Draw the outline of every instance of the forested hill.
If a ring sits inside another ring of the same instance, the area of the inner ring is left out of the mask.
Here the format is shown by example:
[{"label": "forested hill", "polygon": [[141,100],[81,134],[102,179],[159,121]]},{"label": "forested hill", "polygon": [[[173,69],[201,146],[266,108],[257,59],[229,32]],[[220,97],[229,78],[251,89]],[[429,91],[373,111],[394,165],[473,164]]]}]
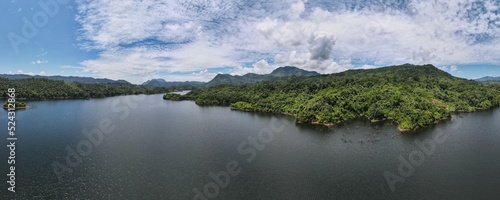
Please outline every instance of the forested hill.
[{"label": "forested hill", "polygon": [[4,78],[12,80],[29,79],[34,78],[38,79],[42,79],[57,80],[67,82],[73,82],[87,84],[102,84],[123,85],[130,85],[132,84],[124,80],[114,80],[102,78],[83,77],[69,76],[42,76],[36,75],[34,76],[22,74],[17,74],[13,75],[9,74],[0,74],[0,78]]},{"label": "forested hill", "polygon": [[249,73],[242,76],[235,76],[227,74],[219,74],[206,84],[206,87],[210,87],[218,85],[226,85],[224,84],[233,85],[251,84],[255,83],[270,80],[278,77],[299,76],[316,76],[321,75],[314,71],[308,71],[300,69],[295,67],[290,66],[281,67],[276,69],[269,74],[261,74]]},{"label": "forested hill", "polygon": [[272,76],[277,77],[296,76],[317,76],[322,74],[317,73],[319,72],[303,70],[296,67],[290,66],[286,66],[284,67],[280,67],[274,70],[269,74]]},{"label": "forested hill", "polygon": [[196,87],[202,87],[207,83],[203,82],[194,81],[176,82],[167,82],[166,80],[162,79],[154,79],[146,81],[141,85],[145,86],[162,87],[185,86],[192,86],[193,88]]},{"label": "forested hill", "polygon": [[159,88],[133,85],[129,84],[84,84],[76,82],[65,82],[61,80],[53,80],[36,78],[12,80],[10,79],[0,78],[0,99],[8,99],[7,92],[8,88],[15,88],[16,92],[16,98],[20,100],[34,100],[57,99],[68,99],[97,98],[121,95],[138,94],[155,94],[181,90],[184,89],[180,87],[164,88]]},{"label": "forested hill", "polygon": [[208,88],[194,90],[184,96],[170,95],[165,96],[166,99],[184,100],[183,99],[193,100],[199,105],[218,105],[231,106],[232,109],[281,113],[295,116],[298,122],[329,124],[341,123],[359,116],[365,116],[372,120],[392,119],[399,124],[400,130],[407,130],[428,125],[449,117],[454,111],[474,111],[478,109],[485,109],[500,105],[500,84],[483,84],[473,81],[455,77],[431,65],[416,66],[410,65],[404,65],[365,70],[351,70],[335,74],[307,77],[283,77],[253,84],[235,85],[220,85]]}]

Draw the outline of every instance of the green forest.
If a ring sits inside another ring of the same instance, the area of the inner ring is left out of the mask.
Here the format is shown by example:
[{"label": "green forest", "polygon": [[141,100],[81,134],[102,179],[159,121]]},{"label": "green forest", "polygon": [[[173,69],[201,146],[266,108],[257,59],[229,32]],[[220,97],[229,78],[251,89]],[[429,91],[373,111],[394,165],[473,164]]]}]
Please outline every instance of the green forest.
[{"label": "green forest", "polygon": [[181,100],[193,100],[197,105],[204,106],[212,105],[227,106],[237,110],[279,113],[294,116],[299,123],[315,123],[329,125],[345,122],[356,117],[364,116],[372,120],[382,120],[391,119],[398,123],[398,128],[402,131],[411,130],[431,124],[450,117],[454,112],[470,112],[480,109],[486,109],[500,105],[500,84],[483,84],[473,81],[455,77],[431,65],[416,66],[407,64],[399,66],[392,66],[367,70],[350,70],[340,73],[308,77],[299,77],[295,76],[278,78],[254,84],[235,85],[223,85],[193,90],[184,96],[178,95],[165,95],[164,99]]},{"label": "green forest", "polygon": [[52,80],[40,78],[35,78],[12,80],[4,78],[0,78],[0,99],[7,99],[8,95],[7,92],[8,88],[15,88],[16,92],[16,99],[21,100],[37,100],[60,99],[81,99],[98,98],[122,95],[147,94],[157,94],[194,88],[191,86],[167,87],[158,87],[142,86],[127,84],[86,84],[74,82],[65,82],[61,80]]}]

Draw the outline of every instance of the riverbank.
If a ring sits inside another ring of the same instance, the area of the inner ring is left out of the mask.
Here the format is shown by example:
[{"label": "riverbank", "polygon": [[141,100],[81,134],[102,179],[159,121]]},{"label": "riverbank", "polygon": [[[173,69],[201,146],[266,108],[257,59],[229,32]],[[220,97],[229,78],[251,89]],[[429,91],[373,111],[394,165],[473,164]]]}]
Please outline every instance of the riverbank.
[{"label": "riverbank", "polygon": [[328,127],[332,127],[337,125],[343,123],[353,120],[357,118],[364,118],[372,123],[376,123],[386,121],[390,121],[394,122],[398,124],[397,128],[399,132],[404,133],[413,132],[419,129],[440,123],[447,120],[451,119],[451,116],[461,113],[469,113],[489,110],[494,109],[499,107],[491,107],[486,109],[482,108],[476,108],[472,111],[460,110],[452,112],[449,117],[443,117],[439,119],[436,119],[424,126],[418,126],[411,128],[405,128],[401,127],[397,121],[390,117],[381,119],[370,119],[367,115],[361,114],[357,116],[338,123],[324,123],[315,121],[309,122],[304,122],[297,119],[297,116],[289,113],[272,112],[268,112],[257,110],[252,109],[248,107],[243,109],[244,108],[240,108],[233,106],[228,107],[232,110],[244,112],[255,112],[270,113],[284,115],[291,116],[295,118],[295,122],[299,124],[308,124],[319,125]]}]

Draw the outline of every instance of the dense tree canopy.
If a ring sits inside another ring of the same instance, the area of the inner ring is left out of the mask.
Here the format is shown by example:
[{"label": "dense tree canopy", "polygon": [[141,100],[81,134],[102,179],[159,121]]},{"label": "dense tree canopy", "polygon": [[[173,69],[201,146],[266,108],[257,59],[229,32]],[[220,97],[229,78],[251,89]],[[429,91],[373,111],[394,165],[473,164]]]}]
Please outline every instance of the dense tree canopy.
[{"label": "dense tree canopy", "polygon": [[328,124],[344,122],[357,116],[365,116],[372,120],[392,119],[398,123],[400,129],[407,130],[431,124],[448,117],[454,112],[459,111],[471,112],[480,109],[485,109],[495,106],[500,106],[500,84],[482,84],[477,82],[455,77],[430,65],[419,66],[403,65],[367,70],[351,70],[341,73],[309,77],[290,77],[278,78],[263,82],[236,86],[230,85],[222,85],[201,89],[195,89],[183,97],[174,96],[177,100],[188,99],[193,100],[199,105],[220,105],[229,106],[233,109],[289,114],[295,116],[298,122]]},{"label": "dense tree canopy", "polygon": [[145,94],[149,94],[162,93],[187,89],[192,89],[191,85],[186,88],[180,87],[172,87],[168,88],[162,87],[154,87],[133,85],[107,84],[86,84],[74,82],[67,82],[55,80],[51,80],[38,78],[34,78],[14,80],[0,78],[0,99],[8,99],[7,88],[16,88],[16,98],[19,99],[34,100],[57,99],[75,99],[96,98],[122,95]]}]

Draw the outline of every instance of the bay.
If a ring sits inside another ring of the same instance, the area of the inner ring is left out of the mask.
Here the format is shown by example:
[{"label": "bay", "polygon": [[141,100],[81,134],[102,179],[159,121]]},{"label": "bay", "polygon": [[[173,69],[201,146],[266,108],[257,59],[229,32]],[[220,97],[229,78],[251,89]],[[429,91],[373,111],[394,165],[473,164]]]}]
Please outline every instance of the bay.
[{"label": "bay", "polygon": [[[7,184],[4,180],[3,199],[75,199],[196,199],[196,190],[209,199],[254,199],[496,199],[500,194],[500,109],[458,114],[451,119],[409,134],[401,134],[391,121],[372,123],[363,119],[358,119],[330,128],[315,125],[295,124],[292,117],[272,114],[232,111],[226,107],[200,107],[190,101],[175,102],[163,100],[161,95],[138,95],[86,100],[69,100],[28,102],[30,109],[16,111],[16,194],[7,193]],[[103,125],[114,130],[107,134],[103,133],[101,142],[90,149],[84,148],[91,142],[85,133],[101,129]],[[238,174],[223,180],[225,187],[219,186],[209,174],[227,174],[227,163],[237,163]],[[0,168],[7,175],[7,132],[1,135],[2,149]],[[71,166],[67,163],[68,148],[78,153],[80,148],[87,156],[81,156],[81,161]],[[54,162],[67,167],[73,172],[64,172],[60,181],[54,171]],[[393,183],[393,192],[385,176],[390,173],[405,181]],[[0,113],[0,122],[6,131],[7,112]],[[402,175],[398,169],[402,162],[408,162],[413,170],[405,168]],[[255,140],[259,145],[253,146],[250,141]],[[208,194],[203,190],[208,185]]]}]

